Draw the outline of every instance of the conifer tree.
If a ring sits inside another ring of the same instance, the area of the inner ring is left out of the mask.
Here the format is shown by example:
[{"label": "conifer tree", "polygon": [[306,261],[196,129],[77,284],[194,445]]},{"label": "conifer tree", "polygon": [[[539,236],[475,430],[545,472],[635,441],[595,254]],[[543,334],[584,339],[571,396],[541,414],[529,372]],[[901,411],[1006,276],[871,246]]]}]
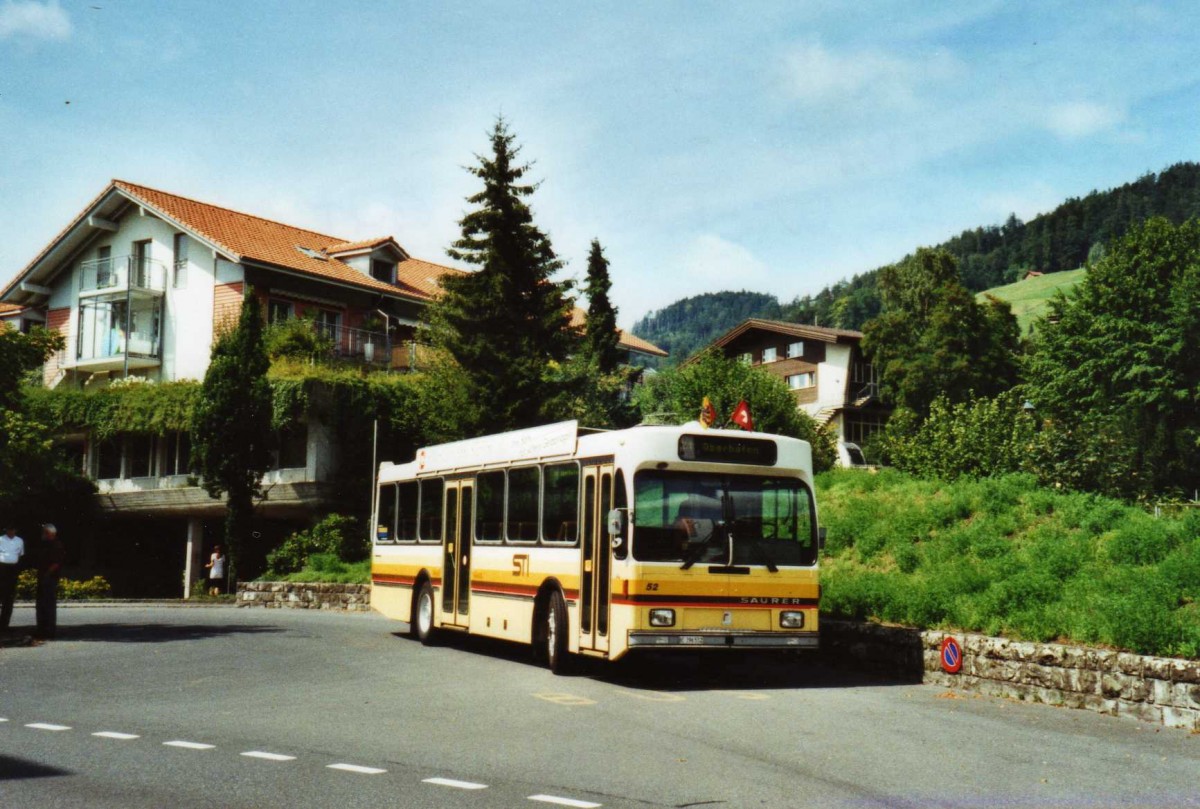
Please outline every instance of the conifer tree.
[{"label": "conifer tree", "polygon": [[201,474],[203,487],[212,498],[227,496],[225,540],[229,557],[235,565],[249,555],[247,567],[253,568],[253,554],[262,550],[252,545],[250,528],[255,499],[262,497],[261,478],[269,468],[272,419],[272,393],[267,377],[269,362],[263,341],[261,309],[248,287],[236,327],[224,331],[213,345],[210,361],[193,414],[193,467]]},{"label": "conifer tree", "polygon": [[532,426],[543,421],[543,407],[552,392],[548,372],[551,363],[561,362],[575,350],[577,340],[569,328],[572,301],[567,297],[570,284],[552,281],[552,275],[562,267],[548,237],[535,225],[527,200],[537,187],[522,181],[531,165],[516,162],[520,151],[504,120],[499,118],[491,134],[491,155],[477,157],[479,164],[467,169],[484,183],[481,191],[467,199],[475,208],[460,221],[461,236],[447,252],[453,258],[479,267],[475,272],[443,277],[444,294],[429,310],[430,333],[434,343],[448,353],[460,368],[484,419],[475,429],[478,433]]},{"label": "conifer tree", "polygon": [[586,282],[584,290],[589,302],[585,324],[584,345],[585,351],[595,363],[600,374],[612,374],[620,366],[621,354],[618,345],[619,339],[616,320],[617,313],[609,298],[611,283],[608,269],[609,265],[598,240],[593,239],[589,253]]}]

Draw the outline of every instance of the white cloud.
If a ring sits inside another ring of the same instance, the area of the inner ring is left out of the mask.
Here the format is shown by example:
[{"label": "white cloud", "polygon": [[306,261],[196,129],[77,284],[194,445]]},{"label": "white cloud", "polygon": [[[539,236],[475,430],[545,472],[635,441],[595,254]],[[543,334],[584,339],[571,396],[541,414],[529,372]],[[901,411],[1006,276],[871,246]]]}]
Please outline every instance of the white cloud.
[{"label": "white cloud", "polygon": [[980,201],[979,208],[981,216],[990,217],[992,221],[999,222],[1010,214],[1014,214],[1024,221],[1051,210],[1060,205],[1066,195],[1045,182],[1037,182],[1020,189],[1006,189],[984,195]]},{"label": "white cloud", "polygon": [[1123,111],[1110,106],[1091,102],[1067,102],[1051,106],[1047,111],[1045,124],[1051,132],[1066,140],[1073,140],[1089,136],[1114,127],[1124,119]]},{"label": "white cloud", "polygon": [[919,59],[909,59],[895,56],[880,50],[866,50],[840,53],[828,49],[819,42],[793,48],[785,57],[787,89],[794,98],[806,105],[817,105],[870,102],[890,106],[904,106],[910,104],[926,87],[951,77],[959,72],[960,64],[950,53],[940,51]]},{"label": "white cloud", "polygon": [[0,39],[21,38],[53,40],[66,40],[71,36],[72,26],[68,13],[62,9],[57,0],[49,0],[43,3],[36,0],[6,0],[0,7]]},{"label": "white cloud", "polygon": [[746,247],[711,233],[696,236],[683,252],[679,275],[703,285],[714,282],[724,288],[732,288],[764,281],[769,273],[769,266],[757,257]]}]

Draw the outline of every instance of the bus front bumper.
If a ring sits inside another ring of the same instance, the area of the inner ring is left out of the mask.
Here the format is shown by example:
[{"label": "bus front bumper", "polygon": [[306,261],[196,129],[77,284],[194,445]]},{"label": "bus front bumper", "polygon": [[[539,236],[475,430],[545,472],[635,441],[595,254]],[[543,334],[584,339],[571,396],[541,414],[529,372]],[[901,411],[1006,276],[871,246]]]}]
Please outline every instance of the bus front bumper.
[{"label": "bus front bumper", "polygon": [[815,633],[801,635],[755,632],[728,632],[716,633],[684,632],[629,632],[628,644],[630,648],[653,648],[676,647],[703,648],[815,649],[819,649],[819,636]]}]

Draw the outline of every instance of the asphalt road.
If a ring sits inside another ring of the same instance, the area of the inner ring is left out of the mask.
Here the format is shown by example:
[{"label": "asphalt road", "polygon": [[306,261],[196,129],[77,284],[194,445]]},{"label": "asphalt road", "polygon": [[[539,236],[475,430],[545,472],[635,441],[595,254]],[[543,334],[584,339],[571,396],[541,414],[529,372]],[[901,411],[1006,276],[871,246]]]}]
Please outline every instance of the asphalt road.
[{"label": "asphalt road", "polygon": [[[61,640],[33,648],[0,648],[0,769],[0,807],[34,807],[239,807],[838,806],[1200,806],[1200,736],[1089,713],[955,694],[938,687],[889,683],[826,667],[817,658],[658,657],[619,667],[592,666],[564,679],[527,663],[524,648],[465,639],[430,650],[397,635],[404,627],[376,616],[285,611],[143,607],[62,609]],[[15,625],[32,623],[31,611],[17,608]]]}]

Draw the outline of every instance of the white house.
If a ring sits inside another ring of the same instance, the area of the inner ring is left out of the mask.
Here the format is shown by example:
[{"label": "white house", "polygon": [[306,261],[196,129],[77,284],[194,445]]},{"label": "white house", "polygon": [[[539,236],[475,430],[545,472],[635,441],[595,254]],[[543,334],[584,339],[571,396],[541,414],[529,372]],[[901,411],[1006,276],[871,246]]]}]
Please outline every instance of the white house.
[{"label": "white house", "polygon": [[783,379],[792,391],[798,407],[824,426],[829,426],[837,437],[839,460],[844,465],[862,464],[861,453],[855,453],[873,433],[884,425],[891,411],[878,400],[878,374],[873,364],[866,360],[861,349],[862,332],[760,319],[747,319],[715,340],[711,345],[731,358],[738,358]]},{"label": "white house", "polygon": [[[440,293],[440,278],[460,270],[414,258],[391,236],[351,241],[120,180],[114,180],[0,291],[0,320],[26,330],[36,323],[64,334],[66,348],[44,365],[45,385],[98,387],[136,376],[152,382],[203,378],[215,335],[239,314],[247,285],[252,289],[271,323],[305,315],[332,340],[336,354],[343,359],[400,371],[412,368],[416,356],[413,334],[424,307]],[[186,434],[151,437],[129,435],[105,442],[74,435],[83,471],[97,481],[101,510],[113,519],[153,521],[178,539],[185,583],[197,576],[203,521],[221,516],[224,507],[188,481]],[[313,423],[279,439],[269,499],[259,510],[265,517],[295,519],[323,510],[337,458],[325,425]],[[658,347],[622,332],[621,346],[633,354],[666,356]]]}]

